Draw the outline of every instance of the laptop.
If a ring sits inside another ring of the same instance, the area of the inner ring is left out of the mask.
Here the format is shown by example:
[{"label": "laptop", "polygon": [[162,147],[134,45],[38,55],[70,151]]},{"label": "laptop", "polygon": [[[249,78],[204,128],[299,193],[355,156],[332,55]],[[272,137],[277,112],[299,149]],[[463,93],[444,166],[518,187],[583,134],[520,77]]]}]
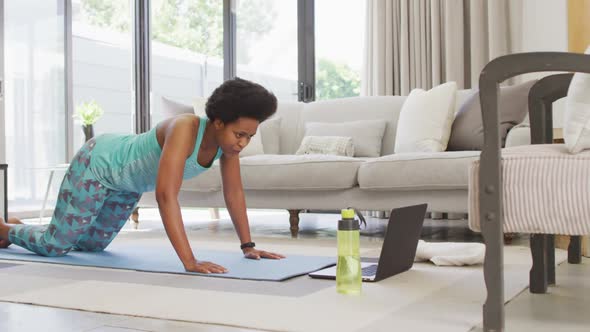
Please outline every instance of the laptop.
[{"label": "laptop", "polygon": [[[361,262],[362,276],[362,280],[368,282],[375,282],[406,271],[410,269],[413,265],[418,244],[427,208],[427,204],[416,205],[393,209],[391,212],[379,259],[377,263],[373,262]],[[336,266],[323,269],[308,274],[311,278],[325,279],[336,279]]]}]

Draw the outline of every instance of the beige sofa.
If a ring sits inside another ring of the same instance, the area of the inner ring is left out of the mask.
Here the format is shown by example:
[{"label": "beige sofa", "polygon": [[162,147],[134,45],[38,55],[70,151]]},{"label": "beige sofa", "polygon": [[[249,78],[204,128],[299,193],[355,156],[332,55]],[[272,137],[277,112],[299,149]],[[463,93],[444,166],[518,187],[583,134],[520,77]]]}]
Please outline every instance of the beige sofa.
[{"label": "beige sofa", "polygon": [[[248,208],[285,209],[290,210],[290,223],[292,234],[298,233],[299,213],[303,209],[326,210],[337,210],[350,206],[363,210],[388,211],[395,207],[428,202],[429,211],[440,211],[458,213],[467,213],[468,168],[471,162],[479,157],[479,151],[463,151],[428,153],[413,153],[393,154],[397,122],[405,96],[383,96],[379,97],[357,97],[307,103],[289,102],[280,102],[275,118],[280,118],[280,125],[274,133],[263,126],[260,130],[265,154],[241,157],[241,172]],[[379,157],[348,157],[328,155],[295,155],[304,135],[306,122],[337,123],[362,120],[383,120],[386,124]],[[214,208],[225,207],[222,190],[219,167],[215,164],[212,169],[195,178],[184,182],[179,197],[180,205],[184,207],[201,207]],[[154,193],[145,193],[138,206],[156,206]],[[471,92],[470,90],[458,90],[455,104],[459,106]]]}]

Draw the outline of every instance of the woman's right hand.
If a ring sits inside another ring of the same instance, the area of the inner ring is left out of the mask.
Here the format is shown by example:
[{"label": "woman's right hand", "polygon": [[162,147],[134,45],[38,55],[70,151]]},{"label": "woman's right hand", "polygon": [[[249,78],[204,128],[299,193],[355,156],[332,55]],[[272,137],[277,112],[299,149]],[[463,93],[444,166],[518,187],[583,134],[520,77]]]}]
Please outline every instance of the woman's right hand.
[{"label": "woman's right hand", "polygon": [[206,274],[211,273],[226,273],[229,271],[222,266],[216,264],[211,262],[195,260],[187,264],[184,264],[185,269],[187,272],[206,273]]}]

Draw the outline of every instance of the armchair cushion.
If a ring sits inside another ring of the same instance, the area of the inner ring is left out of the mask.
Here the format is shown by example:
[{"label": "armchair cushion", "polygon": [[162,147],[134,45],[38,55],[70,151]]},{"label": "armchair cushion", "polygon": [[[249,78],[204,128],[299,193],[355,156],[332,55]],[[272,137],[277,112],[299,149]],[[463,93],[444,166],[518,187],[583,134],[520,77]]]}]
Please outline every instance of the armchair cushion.
[{"label": "armchair cushion", "polygon": [[[590,234],[590,182],[590,150],[574,155],[569,153],[564,144],[536,144],[502,149],[502,159],[501,176],[503,180],[503,198],[504,232],[571,235]],[[479,189],[479,178],[480,160],[472,162],[469,172],[469,226],[472,230],[480,231]]]}]

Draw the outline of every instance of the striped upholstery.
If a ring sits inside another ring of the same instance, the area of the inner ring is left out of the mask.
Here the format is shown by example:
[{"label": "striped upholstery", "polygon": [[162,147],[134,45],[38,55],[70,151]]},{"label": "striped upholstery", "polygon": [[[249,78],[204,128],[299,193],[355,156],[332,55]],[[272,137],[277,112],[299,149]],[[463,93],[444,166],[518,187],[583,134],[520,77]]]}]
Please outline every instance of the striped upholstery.
[{"label": "striped upholstery", "polygon": [[[548,144],[546,145],[531,145],[506,148],[502,150],[503,207],[504,211],[504,232],[516,232],[546,234],[581,235],[590,234],[590,150],[577,154],[570,154],[563,144]],[[472,162],[469,172],[469,226],[472,230],[480,231],[479,208],[478,194],[479,160]]]}]

